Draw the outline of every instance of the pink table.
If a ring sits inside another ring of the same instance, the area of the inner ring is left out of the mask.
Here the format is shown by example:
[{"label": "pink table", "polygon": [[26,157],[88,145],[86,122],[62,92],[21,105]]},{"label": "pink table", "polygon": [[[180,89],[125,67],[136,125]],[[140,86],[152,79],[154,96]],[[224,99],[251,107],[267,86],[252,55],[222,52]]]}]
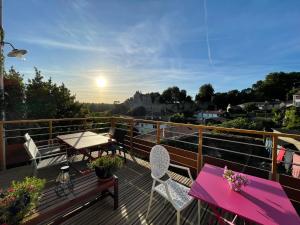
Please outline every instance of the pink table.
[{"label": "pink table", "polygon": [[230,212],[250,221],[260,224],[266,224],[270,225],[273,224],[296,225],[300,225],[300,219],[297,213],[288,198],[280,184],[276,182],[248,175],[246,176],[250,182],[250,184],[244,187],[240,193],[231,190],[226,180],[222,176],[223,172],[223,168],[218,167],[207,164],[205,165],[192,185],[189,194],[197,199],[205,202],[213,206],[218,207]]}]

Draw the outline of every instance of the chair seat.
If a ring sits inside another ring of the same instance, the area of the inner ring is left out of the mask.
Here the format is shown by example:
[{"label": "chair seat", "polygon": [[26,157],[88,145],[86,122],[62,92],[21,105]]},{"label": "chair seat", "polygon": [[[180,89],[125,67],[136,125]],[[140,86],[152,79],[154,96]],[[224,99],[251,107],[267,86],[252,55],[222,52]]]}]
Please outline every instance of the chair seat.
[{"label": "chair seat", "polygon": [[[175,204],[174,207],[178,210],[184,209],[185,207],[193,201],[193,197],[189,196],[188,193],[190,189],[190,188],[187,187],[177,182],[172,180],[173,179],[168,179],[166,182],[169,192],[174,203]],[[163,184],[160,184],[154,188],[156,192],[157,192],[163,196],[164,198],[168,199],[168,198],[165,187]]]},{"label": "chair seat", "polygon": [[61,151],[60,147],[58,146],[49,146],[51,147],[42,148],[44,149],[39,149],[39,151],[40,151],[42,155],[46,155],[51,154],[60,153]]},{"label": "chair seat", "polygon": [[37,166],[37,169],[41,169],[42,168],[56,165],[61,164],[67,162],[67,156],[65,154],[61,154],[63,155],[60,155],[53,157],[40,160]]}]

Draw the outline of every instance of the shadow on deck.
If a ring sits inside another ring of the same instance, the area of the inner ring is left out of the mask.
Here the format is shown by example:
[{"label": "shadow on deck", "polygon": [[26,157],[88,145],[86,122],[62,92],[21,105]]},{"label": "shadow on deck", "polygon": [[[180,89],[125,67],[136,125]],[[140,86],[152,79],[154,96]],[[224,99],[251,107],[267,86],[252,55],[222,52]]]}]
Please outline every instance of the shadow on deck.
[{"label": "shadow on deck", "polygon": [[[91,225],[95,224],[112,225],[136,224],[171,225],[176,224],[176,217],[175,210],[170,203],[165,203],[164,199],[159,194],[155,193],[149,217],[147,221],[145,219],[150,196],[150,192],[152,183],[152,179],[150,175],[149,163],[140,159],[133,160],[129,155],[126,165],[116,173],[119,179],[119,208],[113,211],[113,200],[110,198],[105,198],[91,203],[88,207],[81,209],[78,213],[64,221],[63,224],[68,225],[83,224],[87,224]],[[197,224],[197,203],[195,201],[187,208],[181,212],[181,224]],[[52,187],[55,183],[55,179],[59,171],[59,167],[52,167],[41,170],[38,175],[39,177],[47,179],[47,187]],[[202,204],[201,211],[201,224],[217,224],[215,217],[210,211],[207,205]],[[170,176],[174,179],[188,186],[191,186],[191,181],[187,178],[174,172],[170,172]],[[80,167],[85,167],[86,162],[75,162],[77,168]],[[79,175],[75,171],[71,171],[71,175],[73,178]],[[83,179],[91,179],[92,173],[83,177]],[[234,216],[226,214],[227,219],[230,219]]]}]

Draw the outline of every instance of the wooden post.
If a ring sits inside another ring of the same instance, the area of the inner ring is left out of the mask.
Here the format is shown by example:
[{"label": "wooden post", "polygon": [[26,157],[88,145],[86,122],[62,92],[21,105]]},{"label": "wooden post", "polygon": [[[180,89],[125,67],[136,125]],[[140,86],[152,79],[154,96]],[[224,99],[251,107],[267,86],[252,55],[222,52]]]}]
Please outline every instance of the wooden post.
[{"label": "wooden post", "polygon": [[133,150],[133,129],[134,121],[133,118],[130,122],[130,149],[132,153]]},{"label": "wooden post", "polygon": [[160,144],[160,122],[158,122],[156,123],[157,129],[157,137],[156,140],[157,138],[156,143],[159,144]]},{"label": "wooden post", "polygon": [[85,131],[87,128],[87,121],[86,117],[83,121],[83,130]]},{"label": "wooden post", "polygon": [[4,125],[3,121],[1,122],[0,123],[0,160],[1,170],[6,170],[6,152],[5,148],[4,131]]},{"label": "wooden post", "polygon": [[53,129],[52,124],[52,120],[49,120],[49,137],[48,144],[52,143],[51,144],[54,142],[52,140],[53,136],[52,138]]},{"label": "wooden post", "polygon": [[199,126],[198,133],[198,148],[197,163],[197,167],[198,173],[199,173],[203,165],[203,152],[202,154],[203,146],[203,129],[200,127]]},{"label": "wooden post", "polygon": [[115,128],[115,118],[112,117],[111,120],[111,128]]},{"label": "wooden post", "polygon": [[277,151],[278,137],[277,135],[273,135],[272,138],[273,147],[272,148],[272,168],[271,175],[272,180],[276,181],[277,179]]}]

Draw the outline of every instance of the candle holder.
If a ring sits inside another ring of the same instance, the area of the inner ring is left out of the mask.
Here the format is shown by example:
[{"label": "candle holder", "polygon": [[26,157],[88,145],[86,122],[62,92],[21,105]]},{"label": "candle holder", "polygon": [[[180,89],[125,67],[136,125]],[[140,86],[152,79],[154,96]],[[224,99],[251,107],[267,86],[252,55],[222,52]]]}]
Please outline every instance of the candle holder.
[{"label": "candle holder", "polygon": [[69,166],[64,166],[60,168],[60,172],[56,179],[57,184],[55,190],[56,194],[59,196],[65,196],[72,192],[74,187],[74,186],[69,173]]}]

